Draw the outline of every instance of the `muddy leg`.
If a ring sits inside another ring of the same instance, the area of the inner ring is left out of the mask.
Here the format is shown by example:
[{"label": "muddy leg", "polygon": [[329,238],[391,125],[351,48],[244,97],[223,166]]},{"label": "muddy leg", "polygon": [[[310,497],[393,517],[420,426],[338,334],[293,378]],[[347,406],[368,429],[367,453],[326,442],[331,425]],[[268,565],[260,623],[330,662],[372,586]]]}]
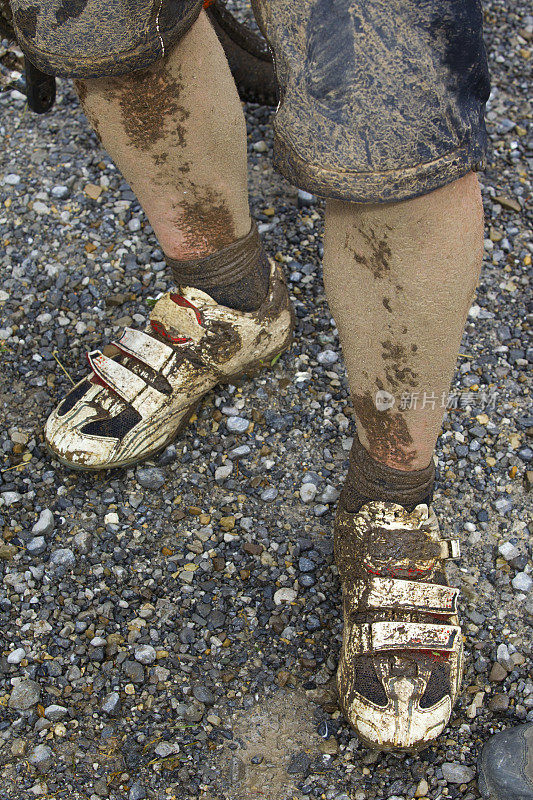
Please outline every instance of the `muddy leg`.
[{"label": "muddy leg", "polygon": [[422,470],[419,481],[427,483],[427,473],[440,427],[466,317],[472,301],[480,270],[483,241],[483,217],[480,191],[476,175],[470,174],[425,196],[395,204],[365,206],[336,201],[327,201],[324,276],[329,303],[338,325],[356,417],[359,439],[365,450],[378,464],[406,473]]},{"label": "muddy leg", "polygon": [[[250,233],[251,225],[247,190],[246,129],[240,101],[223,51],[206,16],[203,11],[194,26],[166,57],[148,68],[119,77],[75,81],[84,111],[104,146],[123,173],[139,200],[167,257],[175,261],[186,262],[187,272],[203,270],[201,260],[235,244]],[[246,258],[247,273],[237,276],[252,281],[252,294],[266,295],[265,266],[258,253]],[[228,269],[222,257],[221,272]],[[229,250],[228,258],[232,259],[234,250]],[[204,286],[193,281],[189,285]],[[244,240],[241,249],[249,245]]]}]

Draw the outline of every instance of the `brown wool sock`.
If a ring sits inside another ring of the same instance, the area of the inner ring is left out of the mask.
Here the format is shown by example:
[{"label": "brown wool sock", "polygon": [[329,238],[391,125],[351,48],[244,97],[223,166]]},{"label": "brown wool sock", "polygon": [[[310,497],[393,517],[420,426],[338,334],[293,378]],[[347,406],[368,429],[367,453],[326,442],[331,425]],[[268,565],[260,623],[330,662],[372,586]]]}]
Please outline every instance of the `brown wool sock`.
[{"label": "brown wool sock", "polygon": [[178,285],[195,287],[209,294],[217,303],[244,312],[250,312],[258,309],[268,293],[270,270],[268,259],[262,247],[256,225],[252,223],[251,231],[243,238],[205,258],[182,261],[166,257],[167,263],[171,269],[175,280]]},{"label": "brown wool sock", "polygon": [[433,461],[424,469],[411,471],[398,470],[374,460],[360,442],[356,434],[351,450],[348,474],[341,494],[340,503],[343,509],[351,513],[357,513],[364,504],[373,501],[385,501],[398,503],[411,511],[418,503],[431,503],[435,478],[435,467]]}]

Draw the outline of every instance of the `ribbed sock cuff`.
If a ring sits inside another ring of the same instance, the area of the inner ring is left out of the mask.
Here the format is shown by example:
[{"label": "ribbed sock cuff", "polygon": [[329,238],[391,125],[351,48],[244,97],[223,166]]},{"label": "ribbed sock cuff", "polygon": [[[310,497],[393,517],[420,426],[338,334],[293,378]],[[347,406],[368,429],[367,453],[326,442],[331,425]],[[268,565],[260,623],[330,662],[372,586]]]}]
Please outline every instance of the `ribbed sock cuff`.
[{"label": "ribbed sock cuff", "polygon": [[364,504],[373,500],[395,502],[409,509],[420,503],[431,503],[435,479],[435,466],[432,460],[425,469],[408,471],[398,470],[376,461],[362,445],[356,434],[351,448],[349,470],[340,500],[342,507],[349,512],[356,513]]}]

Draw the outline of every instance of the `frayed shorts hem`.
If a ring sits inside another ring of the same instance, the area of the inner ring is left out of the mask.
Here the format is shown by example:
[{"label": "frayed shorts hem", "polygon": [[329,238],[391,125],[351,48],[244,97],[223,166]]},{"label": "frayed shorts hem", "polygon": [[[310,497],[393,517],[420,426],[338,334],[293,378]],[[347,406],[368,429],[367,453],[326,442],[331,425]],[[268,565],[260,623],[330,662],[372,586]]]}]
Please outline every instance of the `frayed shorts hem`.
[{"label": "frayed shorts hem", "polygon": [[433,161],[405,168],[381,172],[345,170],[341,171],[312,163],[303,157],[276,132],[274,139],[274,166],[286,179],[297,187],[320,197],[365,204],[391,203],[410,199],[427,194],[462,177],[471,171],[480,171],[486,167],[481,149],[464,146]]}]

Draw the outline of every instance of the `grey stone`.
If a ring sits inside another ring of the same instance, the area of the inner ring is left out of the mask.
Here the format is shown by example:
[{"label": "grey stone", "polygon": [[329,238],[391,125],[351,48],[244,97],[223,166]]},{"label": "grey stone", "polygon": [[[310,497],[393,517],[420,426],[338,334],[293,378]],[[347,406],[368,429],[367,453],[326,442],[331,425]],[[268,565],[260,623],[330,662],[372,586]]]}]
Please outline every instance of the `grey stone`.
[{"label": "grey stone", "polygon": [[79,531],[73,538],[73,544],[77,551],[85,555],[89,553],[91,549],[92,543],[92,538],[91,534],[87,531]]},{"label": "grey stone", "polygon": [[317,487],[312,483],[304,483],[300,488],[299,492],[302,502],[307,503],[311,503],[315,499],[317,492]]},{"label": "grey stone", "polygon": [[226,420],[226,424],[229,431],[235,433],[245,433],[248,428],[250,424],[248,420],[242,417],[238,416],[231,416]]},{"label": "grey stone", "polygon": [[147,468],[138,468],[136,472],[136,480],[142,487],[147,489],[156,490],[162,487],[166,480],[165,472],[161,469],[156,467],[149,467]]},{"label": "grey stone", "polygon": [[277,498],[279,492],[276,487],[267,487],[261,494],[261,499],[265,502],[271,502]]},{"label": "grey stone", "polygon": [[153,664],[156,660],[156,651],[154,647],[150,645],[140,645],[135,650],[134,656],[137,661],[144,665],[148,665]]},{"label": "grey stone", "polygon": [[507,671],[502,665],[497,662],[495,662],[492,667],[489,676],[489,680],[492,682],[499,682],[504,680],[507,676]]},{"label": "grey stone", "polygon": [[312,760],[308,754],[302,751],[301,752],[293,754],[290,759],[287,769],[287,773],[293,775],[302,773],[305,774],[308,772],[312,762]]},{"label": "grey stone", "polygon": [[331,503],[336,501],[340,497],[340,492],[336,488],[329,484],[328,484],[322,492],[318,495],[317,500],[321,503]]},{"label": "grey stone", "polygon": [[496,510],[502,515],[507,513],[511,510],[513,506],[513,501],[509,498],[501,497],[494,501],[493,505]]},{"label": "grey stone", "polygon": [[530,575],[525,572],[518,572],[515,576],[511,582],[514,589],[521,592],[528,593],[532,589],[533,585],[533,579]]},{"label": "grey stone", "polygon": [[57,572],[63,573],[73,568],[76,563],[76,558],[74,552],[69,548],[60,548],[53,552],[50,557],[50,563]]},{"label": "grey stone", "polygon": [[55,704],[51,704],[45,708],[45,717],[53,722],[57,722],[64,718],[68,713],[68,709],[63,706]]},{"label": "grey stone", "polygon": [[231,474],[233,469],[233,464],[230,462],[229,464],[225,464],[217,468],[214,475],[216,481],[219,482],[226,480]]},{"label": "grey stone", "polygon": [[48,745],[40,744],[35,747],[28,760],[29,760],[30,764],[36,768],[38,772],[43,773],[47,772],[52,765],[54,758],[54,754],[52,750]]},{"label": "grey stone", "polygon": [[459,784],[468,783],[474,779],[475,775],[474,770],[467,766],[456,762],[446,762],[442,764],[442,771],[444,780],[448,783],[455,784]]},{"label": "grey stone", "polygon": [[193,694],[196,700],[207,705],[212,705],[215,701],[215,697],[212,691],[206,687],[201,685],[198,685],[193,688]]},{"label": "grey stone", "polygon": [[[22,495],[20,493],[12,491],[6,491],[1,494],[1,497],[4,502],[6,506],[14,505],[22,499]],[[0,339],[4,338],[0,334]]]},{"label": "grey stone", "polygon": [[25,658],[26,654],[24,648],[18,648],[11,652],[10,652],[7,658],[7,661],[9,664],[16,665],[20,664],[23,659]]},{"label": "grey stone", "polygon": [[55,524],[53,513],[48,508],[41,511],[38,521],[33,525],[32,532],[35,536],[46,536],[53,532]]},{"label": "grey stone", "polygon": [[325,350],[318,354],[317,359],[318,363],[322,365],[328,366],[333,364],[337,362],[339,358],[339,354],[334,351],[330,350]]},{"label": "grey stone", "polygon": [[233,458],[239,458],[247,455],[251,452],[251,448],[247,445],[241,445],[234,448],[230,451],[229,456]]},{"label": "grey stone", "polygon": [[313,507],[313,512],[316,517],[321,517],[325,515],[329,510],[329,506],[324,504],[318,504]]},{"label": "grey stone", "polygon": [[9,698],[9,707],[13,709],[22,711],[27,710],[38,703],[41,695],[41,690],[39,684],[32,680],[23,680],[14,687]]},{"label": "grey stone", "polygon": [[158,462],[160,466],[166,466],[172,463],[176,460],[177,456],[177,447],[173,444],[169,444],[159,458]]},{"label": "grey stone", "polygon": [[118,692],[111,692],[106,696],[102,702],[101,706],[101,710],[109,716],[113,716],[117,715],[120,711],[121,707],[121,701]]},{"label": "grey stone", "polygon": [[128,800],[145,800],[146,796],[146,792],[144,788],[141,783],[135,782],[130,788],[128,796]]},{"label": "grey stone", "polygon": [[134,683],[142,683],[145,677],[144,672],[143,666],[138,661],[127,660],[123,663],[122,668],[124,672],[130,679]]},{"label": "grey stone", "polygon": [[28,541],[26,545],[26,549],[29,554],[33,556],[42,554],[46,550],[47,546],[45,538],[42,536],[37,536],[39,537],[34,537]]},{"label": "grey stone", "polygon": [[69,196],[70,191],[68,187],[63,185],[57,185],[52,188],[51,193],[53,196],[59,199],[64,199]]},{"label": "grey stone", "polygon": [[164,741],[159,743],[155,748],[155,752],[159,757],[164,758],[168,757],[179,752],[179,744]]}]

